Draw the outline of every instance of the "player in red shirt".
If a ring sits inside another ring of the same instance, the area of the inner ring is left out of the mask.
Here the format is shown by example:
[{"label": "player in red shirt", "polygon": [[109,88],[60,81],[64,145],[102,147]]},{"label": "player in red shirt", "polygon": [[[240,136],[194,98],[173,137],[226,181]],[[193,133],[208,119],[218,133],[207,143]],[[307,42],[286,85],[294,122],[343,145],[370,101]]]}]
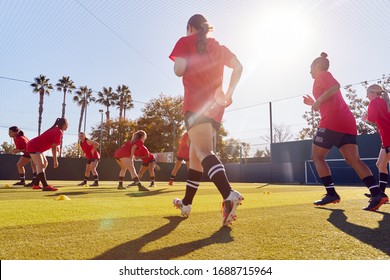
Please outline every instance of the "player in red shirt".
[{"label": "player in red shirt", "polygon": [[30,153],[32,161],[36,167],[37,173],[37,184],[33,186],[33,189],[40,189],[39,180],[42,184],[42,191],[57,191],[58,189],[51,186],[47,183],[46,178],[45,170],[48,164],[47,158],[43,153],[51,148],[53,158],[54,168],[57,168],[59,165],[57,157],[57,153],[59,152],[58,146],[60,145],[63,136],[63,132],[67,130],[68,126],[67,118],[57,118],[56,121],[52,127],[39,136],[30,140],[27,145],[27,152]]},{"label": "player in red shirt", "polygon": [[340,85],[328,71],[329,67],[329,61],[326,53],[321,53],[321,56],[315,59],[311,65],[311,75],[314,80],[313,89],[313,93],[315,100],[308,95],[304,97],[304,103],[312,107],[313,110],[319,110],[321,117],[318,129],[313,140],[312,151],[312,157],[318,173],[326,189],[327,193],[322,199],[314,202],[315,205],[325,205],[331,203],[338,203],[340,198],[335,189],[329,166],[326,162],[325,158],[331,148],[336,146],[347,162],[356,172],[369,189],[372,196],[369,205],[363,210],[375,211],[388,200],[387,196],[381,191],[369,168],[361,161],[359,156],[356,137],[357,133],[356,122],[351,112],[342,97],[340,90]]},{"label": "player in red shirt", "polygon": [[[363,116],[363,120],[376,124],[380,137],[381,137],[382,147],[379,153],[378,159],[376,165],[379,171],[379,186],[382,192],[385,192],[388,180],[388,171],[387,167],[390,160],[390,102],[388,92],[384,90],[381,86],[375,84],[367,87],[367,96],[370,101],[367,114]],[[366,196],[371,197],[371,194],[366,194]]]},{"label": "player in red shirt", "polygon": [[97,149],[99,147],[99,143],[96,142],[87,138],[85,133],[80,131],[79,136],[79,144],[84,154],[84,157],[87,158],[87,162],[83,182],[82,182],[77,186],[82,186],[86,185],[89,177],[91,172],[94,180],[94,184],[89,185],[94,187],[99,185],[98,180],[99,180],[98,176],[97,167],[100,160],[100,155]]},{"label": "player in red shirt", "polygon": [[132,139],[123,144],[120,148],[115,151],[114,156],[115,159],[121,169],[119,175],[119,180],[118,189],[127,189],[123,184],[124,179],[127,170],[129,171],[132,179],[138,187],[138,191],[149,191],[149,189],[143,186],[140,181],[135,169],[133,161],[134,157],[135,150],[143,146],[143,139],[146,139],[147,136],[145,131],[139,130],[133,134]]},{"label": "player in red shirt", "polygon": [[[146,171],[149,170],[149,173],[151,182],[149,186],[149,188],[151,187],[155,187],[155,174],[154,169],[157,168],[156,161],[156,159],[152,153],[150,153],[146,146],[145,147],[143,142],[143,145],[139,148],[135,150],[135,157],[140,159],[142,160],[142,164],[138,173],[140,179],[141,179]],[[134,181],[133,183],[128,186],[131,186],[135,184],[135,182]]]},{"label": "player in red shirt", "polygon": [[[243,67],[235,55],[226,47],[218,43],[215,39],[206,37],[212,29],[203,15],[196,14],[191,17],[187,24],[187,36],[180,38],[177,42],[169,57],[174,61],[174,73],[182,79],[184,87],[184,95],[183,112],[186,126],[191,143],[190,148],[190,165],[186,187],[186,192],[183,199],[173,199],[174,206],[180,209],[183,216],[189,216],[192,202],[200,183],[204,171],[210,179],[216,186],[223,198],[223,209],[222,226],[229,225],[236,217],[236,209],[243,199],[242,195],[231,188],[223,165],[213,151],[213,138],[220,126],[224,111],[232,102],[232,95],[240,79]],[[225,66],[233,69],[231,74],[228,88],[225,94],[222,87]]]},{"label": "player in red shirt", "polygon": [[185,132],[181,138],[180,140],[180,144],[177,152],[175,164],[170,176],[169,182],[168,184],[172,186],[175,177],[182,164],[183,159],[186,163],[187,170],[189,170],[189,139],[188,132]]},{"label": "player in red shirt", "polygon": [[20,178],[19,182],[12,184],[15,185],[20,185],[28,187],[33,186],[33,182],[26,184],[25,181],[25,170],[24,166],[28,163],[30,162],[33,173],[33,178],[36,178],[36,171],[35,166],[32,162],[31,160],[31,156],[26,151],[26,147],[29,140],[25,135],[24,137],[24,132],[17,127],[13,126],[9,128],[9,135],[12,139],[13,137],[14,143],[16,148],[12,151],[13,154],[17,154],[22,152],[23,154],[18,161],[16,165],[19,173]]}]

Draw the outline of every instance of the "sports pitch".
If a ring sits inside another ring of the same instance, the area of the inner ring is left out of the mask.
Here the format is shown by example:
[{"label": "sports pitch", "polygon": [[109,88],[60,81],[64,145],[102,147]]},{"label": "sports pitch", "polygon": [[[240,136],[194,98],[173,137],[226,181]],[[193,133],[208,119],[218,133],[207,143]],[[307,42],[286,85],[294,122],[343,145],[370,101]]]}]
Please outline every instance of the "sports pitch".
[{"label": "sports pitch", "polygon": [[[383,205],[377,213],[360,210],[368,204],[368,199],[363,195],[367,190],[363,187],[337,187],[342,202],[324,207],[315,207],[312,202],[322,197],[324,190],[322,186],[272,185],[257,183],[232,183],[232,187],[240,192],[245,198],[237,212],[238,218],[231,227],[221,227],[220,194],[211,183],[202,182],[194,201],[190,218],[182,218],[179,211],[173,207],[172,201],[174,197],[183,198],[185,182],[175,182],[174,186],[168,186],[167,182],[157,182],[157,186],[149,192],[139,192],[135,186],[124,190],[116,190],[117,182],[100,182],[101,187],[77,187],[75,181],[48,181],[60,189],[56,192],[44,192],[21,187],[8,189],[5,184],[12,185],[13,181],[0,181],[0,260],[86,260],[95,259],[118,260],[177,260],[373,260],[390,259],[390,204]],[[65,195],[71,200],[56,200],[61,195]]]}]

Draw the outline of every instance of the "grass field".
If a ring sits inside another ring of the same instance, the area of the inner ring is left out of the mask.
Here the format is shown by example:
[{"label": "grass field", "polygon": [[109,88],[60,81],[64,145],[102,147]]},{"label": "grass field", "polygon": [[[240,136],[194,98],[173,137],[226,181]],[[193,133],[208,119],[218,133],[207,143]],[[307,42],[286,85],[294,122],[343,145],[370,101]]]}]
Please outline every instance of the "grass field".
[{"label": "grass field", "polygon": [[[238,218],[231,227],[221,227],[220,195],[211,183],[202,183],[193,204],[190,218],[182,218],[179,211],[172,206],[172,198],[184,196],[185,184],[179,181],[173,187],[164,182],[157,182],[157,187],[148,192],[139,192],[133,187],[123,191],[116,189],[117,182],[102,182],[99,188],[76,187],[77,182],[65,181],[50,181],[55,186],[61,186],[58,192],[45,192],[24,188],[5,188],[5,184],[12,185],[13,181],[0,181],[0,260],[56,260],[105,259],[120,260],[130,259],[201,260],[351,260],[375,260],[390,259],[390,204],[383,205],[377,213],[360,210],[369,203],[363,194],[367,190],[362,187],[337,187],[342,203],[321,207],[313,207],[312,202],[322,197],[324,191],[322,186],[303,186],[232,183],[233,188],[237,189],[245,198],[237,212]],[[66,195],[71,200],[55,200],[60,195]]]}]

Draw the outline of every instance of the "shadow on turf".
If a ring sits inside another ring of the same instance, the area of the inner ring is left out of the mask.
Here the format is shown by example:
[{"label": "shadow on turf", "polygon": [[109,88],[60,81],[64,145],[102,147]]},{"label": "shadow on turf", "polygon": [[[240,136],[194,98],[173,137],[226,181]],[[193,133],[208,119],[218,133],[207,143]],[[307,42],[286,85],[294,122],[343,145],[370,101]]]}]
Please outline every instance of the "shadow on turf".
[{"label": "shadow on turf", "polygon": [[390,214],[385,212],[376,211],[377,214],[383,215],[383,219],[379,221],[379,225],[376,229],[369,228],[351,223],[347,221],[347,217],[342,209],[331,209],[324,207],[317,208],[331,211],[328,221],[337,228],[361,241],[378,249],[390,256],[390,240],[389,236],[390,230]]},{"label": "shadow on turf", "polygon": [[233,241],[233,237],[231,235],[231,229],[228,227],[223,227],[208,237],[194,241],[179,244],[147,252],[142,252],[142,248],[148,244],[165,236],[172,232],[185,218],[176,216],[171,216],[169,217],[164,217],[170,222],[169,223],[151,232],[146,234],[139,238],[122,244],[113,248],[92,259],[95,260],[168,260],[184,256],[203,247],[215,244],[228,243]]}]

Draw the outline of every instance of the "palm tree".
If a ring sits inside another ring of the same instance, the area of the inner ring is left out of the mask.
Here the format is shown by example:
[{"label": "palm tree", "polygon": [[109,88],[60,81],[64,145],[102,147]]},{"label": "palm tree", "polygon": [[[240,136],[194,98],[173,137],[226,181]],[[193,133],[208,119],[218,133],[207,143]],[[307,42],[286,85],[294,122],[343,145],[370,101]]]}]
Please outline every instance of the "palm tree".
[{"label": "palm tree", "polygon": [[[86,117],[86,112],[88,104],[91,102],[95,102],[95,98],[92,95],[92,89],[91,89],[86,86],[80,86],[78,90],[75,92],[75,96],[73,97],[73,101],[77,103],[81,108],[79,123],[78,130],[80,133],[84,115],[84,112]],[[84,120],[84,126],[86,121],[87,120]]]},{"label": "palm tree", "polygon": [[98,99],[96,99],[96,103],[99,103],[105,106],[106,108],[106,119],[108,123],[110,120],[110,109],[109,111],[110,106],[114,106],[116,102],[116,96],[114,92],[112,91],[112,87],[107,87],[109,88],[103,87],[103,91],[99,91],[98,94]]},{"label": "palm tree", "polygon": [[65,111],[66,101],[65,103],[66,98],[66,94],[67,92],[72,93],[73,90],[76,89],[76,88],[73,81],[71,80],[69,76],[63,76],[56,85],[58,91],[63,91],[64,95],[63,95],[62,114],[62,118],[66,117],[65,116]]},{"label": "palm tree", "polygon": [[119,84],[116,90],[117,101],[115,105],[117,105],[117,107],[119,110],[119,119],[121,122],[123,115],[125,119],[126,109],[129,108],[133,108],[134,106],[132,103],[131,92],[129,89],[129,87],[125,85],[120,86]]},{"label": "palm tree", "polygon": [[42,134],[41,133],[42,117],[43,110],[44,94],[50,95],[51,91],[52,92],[53,88],[52,84],[48,82],[51,79],[45,78],[47,77],[43,75],[39,75],[39,77],[34,78],[35,82],[29,85],[33,87],[33,92],[35,93],[39,93],[39,107],[38,128],[38,135]]}]

